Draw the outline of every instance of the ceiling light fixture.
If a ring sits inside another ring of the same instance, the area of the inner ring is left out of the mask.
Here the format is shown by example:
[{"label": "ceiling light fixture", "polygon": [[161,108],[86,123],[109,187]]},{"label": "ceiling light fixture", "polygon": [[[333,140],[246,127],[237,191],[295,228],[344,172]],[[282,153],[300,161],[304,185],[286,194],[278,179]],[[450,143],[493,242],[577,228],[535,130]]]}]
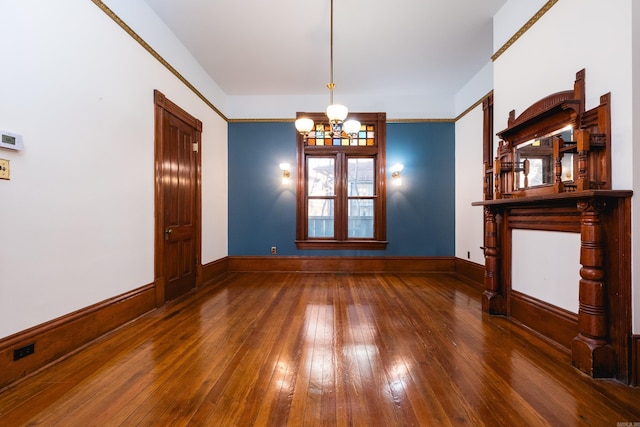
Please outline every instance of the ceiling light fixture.
[{"label": "ceiling light fixture", "polygon": [[[335,86],[333,75],[333,0],[331,0],[330,7],[330,83],[326,84],[330,92],[330,104],[326,110],[326,114],[329,120],[334,138],[341,138],[343,131],[351,139],[357,136],[361,126],[360,122],[356,120],[346,120],[348,113],[347,107],[341,104],[335,104],[333,100],[333,93]],[[300,118],[295,121],[296,130],[306,139],[314,127],[314,123],[312,119],[308,118]]]}]

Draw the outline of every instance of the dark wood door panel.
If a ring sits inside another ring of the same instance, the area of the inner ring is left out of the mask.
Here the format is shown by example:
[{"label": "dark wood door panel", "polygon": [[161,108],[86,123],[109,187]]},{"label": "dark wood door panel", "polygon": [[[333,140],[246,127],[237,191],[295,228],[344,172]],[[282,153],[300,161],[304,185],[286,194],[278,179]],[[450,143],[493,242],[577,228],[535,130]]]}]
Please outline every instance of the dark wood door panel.
[{"label": "dark wood door panel", "polygon": [[199,201],[199,176],[200,172],[198,150],[202,124],[156,92],[156,163],[157,182],[156,217],[156,281],[163,289],[159,291],[158,303],[178,297],[194,288],[197,282],[197,265],[199,258],[200,222]]}]

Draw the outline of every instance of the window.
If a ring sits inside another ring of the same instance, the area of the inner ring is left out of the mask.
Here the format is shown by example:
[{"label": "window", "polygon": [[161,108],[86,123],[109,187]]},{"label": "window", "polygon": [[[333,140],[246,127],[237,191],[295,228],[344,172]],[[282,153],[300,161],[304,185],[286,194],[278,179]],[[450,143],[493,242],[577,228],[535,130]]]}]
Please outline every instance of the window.
[{"label": "window", "polygon": [[362,125],[358,136],[350,140],[344,133],[340,138],[333,138],[326,115],[319,113],[298,113],[298,117],[304,116],[314,119],[315,128],[306,140],[298,134],[297,216],[296,244],[299,249],[384,249],[386,245],[385,161],[386,113],[351,113],[349,117],[358,119]]}]

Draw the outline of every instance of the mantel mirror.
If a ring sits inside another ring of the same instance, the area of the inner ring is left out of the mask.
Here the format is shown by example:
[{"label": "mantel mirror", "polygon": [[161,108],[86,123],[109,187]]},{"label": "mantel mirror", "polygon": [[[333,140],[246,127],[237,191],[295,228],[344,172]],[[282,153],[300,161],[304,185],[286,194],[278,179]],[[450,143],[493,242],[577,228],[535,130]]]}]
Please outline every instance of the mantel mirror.
[{"label": "mantel mirror", "polygon": [[500,138],[493,166],[485,165],[485,182],[493,185],[493,194],[485,192],[485,198],[496,199],[595,189],[611,189],[610,124],[610,94],[601,95],[599,106],[585,112],[585,69],[577,72],[573,90],[554,93],[533,104],[516,118],[514,110],[510,112],[507,128],[497,134]]},{"label": "mantel mirror", "polygon": [[[550,133],[538,138],[531,139],[514,147],[514,158],[515,162],[514,169],[516,176],[514,182],[514,190],[524,190],[554,185],[555,179],[554,139],[558,138],[563,141],[573,141],[573,127],[569,125],[564,128]],[[575,166],[574,162],[578,158],[570,152],[563,155],[561,159],[561,180],[567,186],[572,186]]]}]

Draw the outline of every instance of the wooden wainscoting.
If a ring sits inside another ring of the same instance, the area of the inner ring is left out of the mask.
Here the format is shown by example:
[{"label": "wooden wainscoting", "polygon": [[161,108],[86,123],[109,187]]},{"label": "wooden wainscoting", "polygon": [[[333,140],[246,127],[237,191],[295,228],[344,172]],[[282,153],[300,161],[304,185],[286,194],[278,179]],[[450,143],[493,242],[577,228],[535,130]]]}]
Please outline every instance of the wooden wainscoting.
[{"label": "wooden wainscoting", "polygon": [[[10,336],[0,340],[0,391],[7,386],[47,365],[74,353],[87,344],[110,331],[155,309],[155,287],[152,283],[142,287],[98,303]],[[22,348],[34,343],[34,352],[26,357],[14,361],[14,350]]]},{"label": "wooden wainscoting", "polygon": [[228,261],[229,265],[228,270],[235,272],[253,272],[257,271],[274,272],[455,272],[454,257],[352,257],[326,256],[318,257],[296,256],[231,256]]}]

